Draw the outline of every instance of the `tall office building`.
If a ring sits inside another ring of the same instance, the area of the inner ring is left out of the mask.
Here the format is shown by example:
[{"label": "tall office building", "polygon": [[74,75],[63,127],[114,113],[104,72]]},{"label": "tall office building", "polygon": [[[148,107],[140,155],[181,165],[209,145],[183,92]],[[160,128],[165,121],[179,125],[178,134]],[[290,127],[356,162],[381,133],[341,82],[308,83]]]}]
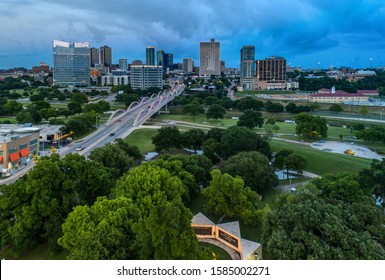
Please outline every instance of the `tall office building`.
[{"label": "tall office building", "polygon": [[100,63],[102,66],[109,67],[112,65],[112,49],[109,47],[105,45],[105,46],[100,47]]},{"label": "tall office building", "polygon": [[88,86],[90,83],[90,57],[89,42],[83,42],[71,44],[68,42],[53,40],[53,84],[61,86]]},{"label": "tall office building", "polygon": [[165,55],[165,51],[163,50],[158,50],[157,53],[157,64],[155,65],[160,66],[164,67]]},{"label": "tall office building", "polygon": [[124,70],[128,70],[128,63],[127,59],[119,59],[119,69]]},{"label": "tall office building", "polygon": [[141,65],[131,65],[131,85],[133,89],[147,89],[151,87],[157,87],[162,89],[163,87],[163,71],[161,66]]},{"label": "tall office building", "polygon": [[193,59],[189,58],[185,58],[184,60],[183,58],[183,71],[184,69],[185,73],[189,73],[193,72],[194,67],[194,63]]},{"label": "tall office building", "polygon": [[256,60],[256,85],[257,89],[285,89],[287,85],[286,84],[286,59],[276,56],[266,58],[265,60]]},{"label": "tall office building", "polygon": [[146,65],[153,65],[154,67],[155,63],[155,51],[154,47],[150,46],[149,45],[146,49]]},{"label": "tall office building", "polygon": [[173,54],[169,53],[166,53],[164,57],[164,68],[168,69],[169,71],[173,71],[174,69]]},{"label": "tall office building", "polygon": [[240,51],[240,75],[241,85],[244,91],[245,90],[253,90],[254,88],[255,70],[255,47],[253,46],[243,46],[241,50]]},{"label": "tall office building", "polygon": [[210,42],[201,42],[200,45],[200,59],[199,74],[202,75],[220,75],[221,71],[220,70],[220,44],[219,42],[215,42],[215,39],[211,39]]},{"label": "tall office building", "polygon": [[90,48],[90,65],[91,67],[95,67],[95,65],[100,64],[99,49],[95,48]]}]

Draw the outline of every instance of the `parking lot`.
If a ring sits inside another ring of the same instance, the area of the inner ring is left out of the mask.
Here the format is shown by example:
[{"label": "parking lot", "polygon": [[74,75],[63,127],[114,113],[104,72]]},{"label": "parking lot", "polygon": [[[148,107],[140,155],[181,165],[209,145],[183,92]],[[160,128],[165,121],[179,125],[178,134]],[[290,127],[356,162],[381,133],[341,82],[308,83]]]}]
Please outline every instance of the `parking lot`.
[{"label": "parking lot", "polygon": [[373,151],[372,151],[366,147],[357,144],[353,142],[349,143],[336,142],[332,141],[326,141],[323,143],[312,143],[310,146],[313,148],[321,150],[327,152],[337,153],[344,154],[347,149],[349,149],[355,153],[354,155],[346,155],[349,156],[355,156],[365,158],[382,160],[382,156],[381,156]]}]

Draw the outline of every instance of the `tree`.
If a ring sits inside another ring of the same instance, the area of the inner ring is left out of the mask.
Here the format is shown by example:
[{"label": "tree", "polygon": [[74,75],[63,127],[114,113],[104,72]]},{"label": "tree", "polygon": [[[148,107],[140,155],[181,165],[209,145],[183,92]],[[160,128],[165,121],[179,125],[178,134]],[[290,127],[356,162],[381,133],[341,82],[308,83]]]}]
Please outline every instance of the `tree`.
[{"label": "tree", "polygon": [[19,180],[11,186],[0,187],[3,194],[0,198],[1,212],[1,220],[7,220],[6,229],[1,237],[3,244],[11,244],[16,255],[41,240],[48,240],[51,251],[58,249],[56,240],[62,235],[61,224],[76,205],[92,204],[98,196],[108,196],[114,184],[106,170],[99,163],[92,161],[86,161],[84,157],[77,154],[68,154],[63,160],[56,154],[52,154],[51,157],[42,157],[36,165],[26,176],[23,180]]},{"label": "tree", "polygon": [[360,114],[364,115],[363,116],[367,114],[368,114],[368,110],[366,106],[360,106]]},{"label": "tree", "polygon": [[226,109],[220,105],[216,104],[214,104],[210,106],[207,111],[206,114],[207,119],[223,119],[226,113]]},{"label": "tree", "polygon": [[217,97],[213,96],[207,96],[204,100],[204,104],[209,106],[213,104],[218,102],[220,100]]},{"label": "tree", "polygon": [[202,194],[208,199],[205,208],[211,213],[220,216],[218,223],[220,223],[225,217],[232,218],[239,218],[248,224],[255,222],[258,216],[257,211],[255,206],[257,202],[258,198],[257,194],[248,187],[244,187],[244,181],[238,176],[235,178],[228,174],[223,174],[218,170],[211,171],[212,179],[209,186],[202,190]]},{"label": "tree", "polygon": [[209,138],[209,139],[202,143],[202,150],[204,155],[208,158],[215,164],[219,162],[220,160],[219,153],[220,155],[219,144],[214,138]]},{"label": "tree", "polygon": [[89,157],[90,159],[98,162],[108,169],[111,175],[114,179],[118,179],[126,172],[131,168],[136,165],[134,159],[132,158],[122,149],[116,144],[112,144],[108,143],[102,147],[97,148],[91,151]]},{"label": "tree", "polygon": [[221,140],[219,150],[221,156],[226,159],[240,152],[245,151],[257,151],[263,154],[269,158],[271,158],[271,151],[270,147],[268,143],[265,139],[246,128],[234,126],[227,129],[224,134]]},{"label": "tree", "polygon": [[380,197],[383,199],[383,203],[385,203],[385,161],[383,158],[382,161],[374,159],[371,164],[370,169],[363,169],[359,174],[359,183],[364,189],[368,190],[376,195],[376,197]]},{"label": "tree", "polygon": [[248,98],[243,98],[236,102],[236,108],[241,111],[244,111],[248,109],[256,110],[260,110],[264,105],[262,101],[257,100],[250,97],[246,97]]},{"label": "tree", "polygon": [[298,113],[298,108],[296,104],[291,102],[287,104],[285,108],[287,112],[295,114]]},{"label": "tree", "polygon": [[217,128],[212,128],[208,131],[207,136],[207,138],[211,138],[215,139],[218,142],[220,142],[226,130],[225,129]]},{"label": "tree", "polygon": [[52,108],[47,109],[45,108],[41,110],[41,113],[42,117],[48,121],[49,119],[49,118],[53,117],[57,117],[57,114],[56,109]]},{"label": "tree", "polygon": [[138,147],[130,145],[122,139],[121,138],[117,138],[116,140],[115,138],[115,142],[128,156],[133,158],[138,164],[143,160],[143,156],[140,151]]},{"label": "tree", "polygon": [[[212,167],[212,163],[209,158],[203,155],[193,155],[175,154],[177,155],[164,154],[159,157],[159,159],[163,159],[168,161],[172,161],[176,160],[182,162],[182,166],[184,170],[185,170],[194,176],[194,180],[199,187],[203,187],[207,186],[211,178],[210,172]],[[172,171],[167,168],[172,174]]]},{"label": "tree", "polygon": [[265,107],[268,112],[272,112],[276,113],[283,112],[284,108],[285,107],[281,104],[279,103],[274,103],[270,101],[268,101],[265,103]]},{"label": "tree", "polygon": [[265,121],[265,125],[270,125],[274,126],[276,124],[276,120],[275,119],[271,117],[272,118],[270,118]]},{"label": "tree", "polygon": [[275,208],[269,213],[264,222],[263,231],[263,240],[272,259],[373,259],[385,259],[385,230],[383,226],[385,218],[381,210],[373,203],[373,199],[369,196],[361,196],[358,201],[345,201],[345,196],[340,194],[340,187],[344,188],[346,194],[353,192],[360,191],[357,187],[350,190],[343,185],[351,179],[336,180],[338,181],[330,188],[331,178],[324,179],[317,179],[316,184],[311,184],[293,194],[285,194],[279,198]]},{"label": "tree", "polygon": [[261,112],[248,109],[249,110],[245,110],[243,115],[240,117],[238,123],[237,121],[237,126],[242,126],[252,129],[255,127],[262,127],[262,126],[264,122]]},{"label": "tree", "polygon": [[166,126],[158,130],[158,134],[156,135],[152,138],[152,142],[155,146],[155,150],[159,152],[163,150],[168,150],[172,148],[176,148],[177,149],[181,148],[181,141],[182,137],[177,127],[173,126]]},{"label": "tree", "polygon": [[118,180],[115,192],[115,197],[123,196],[131,199],[139,210],[142,217],[134,227],[134,231],[137,238],[135,247],[137,251],[139,259],[199,259],[202,253],[199,248],[197,240],[191,226],[192,213],[183,205],[181,198],[187,191],[186,187],[178,177],[173,175],[167,170],[158,166],[154,163],[145,163],[131,170]]},{"label": "tree", "polygon": [[49,103],[43,100],[37,100],[39,101],[34,101],[30,106],[31,108],[32,106],[35,110],[40,111],[43,109],[49,109],[51,107]]},{"label": "tree", "polygon": [[101,197],[91,206],[77,206],[68,216],[65,222],[62,226],[63,231],[63,235],[57,242],[69,252],[68,258],[78,260],[114,260],[133,259],[137,258],[136,248],[134,247],[136,236],[133,230],[133,226],[140,218],[140,212],[130,199],[123,197],[119,197],[110,201],[105,197]]},{"label": "tree", "polygon": [[200,149],[203,143],[207,138],[207,135],[200,129],[190,129],[185,133],[183,134],[182,145],[183,147],[191,149],[191,147],[194,151],[195,154],[196,152],[196,150]]},{"label": "tree", "polygon": [[80,103],[77,103],[72,101],[70,102],[69,102],[67,106],[69,110],[75,113],[76,115],[76,113],[80,113],[82,112],[82,108]]},{"label": "tree", "polygon": [[329,108],[329,110],[335,113],[342,112],[343,110],[344,109],[340,106],[342,105],[336,104],[332,104]]},{"label": "tree", "polygon": [[76,93],[72,93],[71,100],[71,102],[75,103],[80,104],[88,103],[88,98],[85,94],[78,92],[74,92]]},{"label": "tree", "polygon": [[195,116],[199,114],[203,114],[205,111],[201,104],[195,103],[188,103],[190,104],[186,104],[183,108],[183,113],[186,114],[191,114],[193,117],[194,122],[195,120]]},{"label": "tree", "polygon": [[277,186],[278,184],[278,179],[275,173],[274,168],[270,166],[270,162],[266,156],[261,154],[262,153],[251,151],[253,152],[241,152],[231,157],[221,165],[222,172],[227,173],[233,176],[239,176],[245,181],[245,185],[249,187],[258,193],[263,193]]},{"label": "tree", "polygon": [[291,170],[295,171],[299,173],[302,173],[303,169],[307,166],[306,160],[303,156],[299,155],[293,153],[284,158],[284,164],[286,168],[288,177],[289,177],[289,170]]},{"label": "tree", "polygon": [[325,119],[318,116],[313,116],[309,114],[305,113],[300,113],[295,116],[296,128],[296,132],[298,135],[302,135],[303,137],[308,138],[316,139],[316,137],[320,136],[324,138],[328,137],[327,136],[327,124]]},{"label": "tree", "polygon": [[14,100],[9,100],[4,104],[4,108],[5,114],[15,114],[23,110],[23,105],[20,103]]}]

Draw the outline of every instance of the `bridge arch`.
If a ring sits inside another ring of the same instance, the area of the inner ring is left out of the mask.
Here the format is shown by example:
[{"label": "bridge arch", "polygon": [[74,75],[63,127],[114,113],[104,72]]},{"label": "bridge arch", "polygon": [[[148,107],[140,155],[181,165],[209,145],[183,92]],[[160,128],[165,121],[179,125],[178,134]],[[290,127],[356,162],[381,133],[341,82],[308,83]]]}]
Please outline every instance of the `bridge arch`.
[{"label": "bridge arch", "polygon": [[133,108],[133,107],[138,105],[141,104],[137,101],[135,101],[131,103],[127,109],[127,112]]},{"label": "bridge arch", "polygon": [[113,121],[113,119],[114,119],[118,116],[125,113],[126,111],[122,109],[117,109],[119,110],[114,111],[107,121],[106,124],[106,125],[110,125]]},{"label": "bridge arch", "polygon": [[141,110],[136,117],[134,122],[133,125],[134,127],[138,125],[137,124],[139,120],[139,119],[141,116],[143,112],[147,111],[147,108],[145,108]]},{"label": "bridge arch", "polygon": [[140,104],[142,104],[147,101],[150,100],[148,97],[144,97],[141,101]]}]

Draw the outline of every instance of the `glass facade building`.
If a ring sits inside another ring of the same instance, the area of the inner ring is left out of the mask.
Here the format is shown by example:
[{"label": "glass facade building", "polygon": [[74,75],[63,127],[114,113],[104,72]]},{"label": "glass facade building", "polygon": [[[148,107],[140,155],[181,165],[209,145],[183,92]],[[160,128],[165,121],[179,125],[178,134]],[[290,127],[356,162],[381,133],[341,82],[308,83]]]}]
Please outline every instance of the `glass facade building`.
[{"label": "glass facade building", "polygon": [[60,86],[86,86],[90,85],[90,51],[88,42],[84,42],[71,44],[67,42],[53,40],[53,84]]},{"label": "glass facade building", "polygon": [[150,46],[149,45],[146,49],[146,65],[153,65],[154,67],[155,63],[155,51],[154,47]]},{"label": "glass facade building", "polygon": [[243,46],[241,50],[240,51],[240,73],[241,83],[243,90],[252,90],[254,89],[255,67],[255,47],[253,46]]}]

